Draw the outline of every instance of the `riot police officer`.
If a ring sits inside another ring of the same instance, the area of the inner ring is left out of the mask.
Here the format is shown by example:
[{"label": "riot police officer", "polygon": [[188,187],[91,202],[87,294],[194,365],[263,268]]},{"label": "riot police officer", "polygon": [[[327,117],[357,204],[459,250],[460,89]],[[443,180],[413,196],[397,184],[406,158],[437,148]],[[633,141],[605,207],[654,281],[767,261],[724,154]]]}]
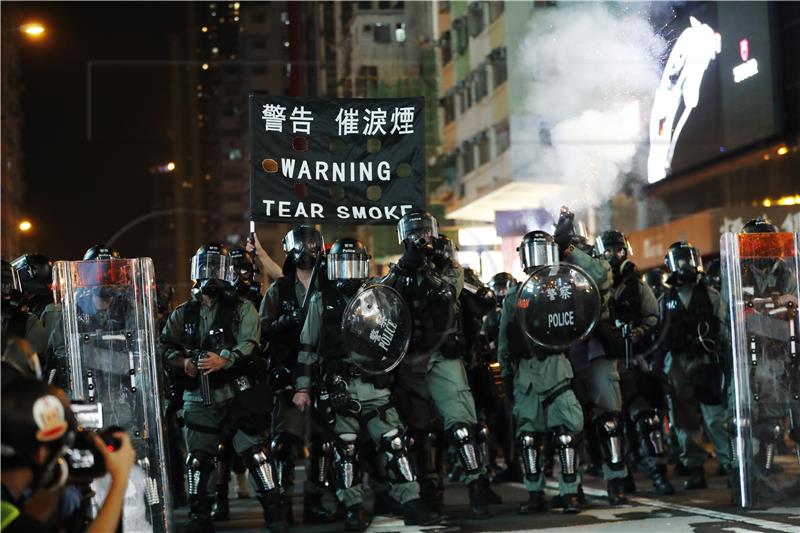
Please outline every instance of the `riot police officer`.
[{"label": "riot police officer", "polygon": [[[504,300],[498,342],[498,356],[505,381],[513,380],[513,411],[516,422],[516,436],[524,482],[529,494],[528,502],[519,507],[522,514],[546,511],[547,505],[544,495],[543,452],[548,431],[553,434],[561,461],[559,491],[564,513],[578,513],[580,509],[578,494],[580,478],[577,462],[577,447],[581,441],[583,426],[583,411],[570,385],[574,375],[571,365],[565,354],[537,347],[524,336],[517,319],[518,310],[519,286],[512,286]],[[540,267],[559,264],[559,247],[553,237],[545,231],[536,230],[525,235],[518,249],[521,263],[526,274],[531,274]],[[586,269],[594,277],[602,280],[606,274],[605,268],[593,264],[594,260],[566,240],[563,249],[563,255]]]},{"label": "riot police officer", "polygon": [[[289,231],[283,239],[283,247],[286,257],[283,266],[283,276],[271,284],[261,303],[260,314],[264,341],[267,345],[272,384],[275,395],[272,417],[271,446],[276,464],[278,480],[284,494],[287,511],[291,513],[290,491],[293,485],[296,458],[302,450],[305,440],[306,426],[304,414],[291,402],[294,391],[294,376],[300,344],[300,334],[302,326],[302,305],[311,284],[315,282],[312,278],[315,263],[323,261],[324,243],[322,234],[311,226],[299,226]],[[311,412],[311,428],[309,470],[303,493],[303,516],[306,523],[320,523],[329,522],[335,517],[322,503],[323,494],[331,482],[327,478],[332,460],[332,444],[323,431],[315,417]],[[324,278],[324,273],[320,272],[318,278]]]},{"label": "riot police officer", "polygon": [[626,237],[620,231],[608,230],[598,237],[595,244],[598,252],[602,251],[612,268],[613,280],[610,301],[610,320],[618,327],[622,329],[626,344],[625,364],[621,376],[621,386],[625,411],[633,434],[638,438],[639,450],[647,473],[651,479],[656,494],[674,494],[675,490],[667,478],[665,440],[661,427],[663,421],[658,409],[665,406],[664,392],[655,374],[641,367],[634,359],[634,351],[643,349],[658,323],[658,303],[652,291],[643,281],[630,257],[631,247]]},{"label": "riot police officer", "polygon": [[[327,260],[327,282],[312,298],[301,335],[301,347],[298,363],[307,370],[296,379],[294,403],[302,409],[310,405],[309,388],[325,388],[331,396],[335,417],[336,450],[335,461],[338,500],[347,508],[345,530],[362,531],[369,525],[363,509],[363,496],[360,485],[358,449],[359,431],[366,430],[381,452],[392,498],[401,504],[406,525],[425,525],[437,522],[439,517],[426,509],[419,498],[419,487],[406,446],[405,429],[392,403],[389,388],[391,366],[382,366],[366,373],[355,361],[368,355],[347,350],[342,331],[342,315],[368,274],[369,256],[362,242],[351,238],[341,238],[332,245]],[[319,363],[319,372],[312,371]]]},{"label": "riot police officer", "polygon": [[668,289],[664,283],[664,272],[660,267],[656,267],[647,270],[645,273],[645,283],[649,286],[657,300],[660,299],[661,295]]},{"label": "riot police officer", "polygon": [[724,326],[725,311],[718,292],[707,285],[702,275],[703,267],[699,251],[687,241],[677,241],[670,246],[664,261],[670,272],[668,280],[669,287],[660,300],[661,323],[669,322],[665,340],[666,356],[664,362],[664,371],[672,384],[673,392],[669,397],[670,415],[680,448],[680,462],[690,475],[683,485],[687,489],[707,488],[704,466],[707,454],[703,447],[700,414],[708,437],[713,444],[718,461],[725,467],[730,463],[730,456],[726,428],[725,402],[722,397],[722,369],[718,357],[720,328]]},{"label": "riot police officer", "polygon": [[279,490],[275,482],[275,471],[266,446],[257,431],[225,426],[237,417],[232,411],[236,391],[245,388],[246,384],[233,366],[259,349],[260,323],[253,304],[235,295],[231,283],[233,277],[232,266],[227,249],[218,244],[208,244],[199,248],[192,260],[191,275],[194,285],[192,298],[180,306],[170,315],[160,340],[168,360],[173,367],[184,372],[188,382],[184,397],[185,440],[188,453],[186,460],[190,511],[189,520],[183,527],[182,531],[214,531],[211,519],[211,503],[207,490],[219,444],[228,430],[232,431],[234,451],[242,457],[251,475],[270,531],[286,531],[285,515],[281,507]]},{"label": "riot police officer", "polygon": [[398,376],[399,385],[404,387],[403,380],[414,380],[408,387],[419,390],[418,383],[423,380],[429,396],[442,418],[445,430],[456,451],[464,473],[463,478],[469,489],[471,517],[488,518],[488,506],[491,496],[486,466],[479,451],[477,416],[463,361],[463,352],[459,348],[459,332],[456,319],[458,314],[457,301],[463,285],[463,269],[456,265],[451,265],[438,274],[427,256],[432,253],[433,241],[438,235],[438,223],[431,214],[423,210],[413,210],[406,213],[397,224],[398,241],[403,244],[405,251],[386,279],[386,283],[395,286],[409,305],[414,322],[414,333],[409,350],[410,357],[405,358]]},{"label": "riot police officer", "polygon": [[42,321],[46,329],[50,331],[50,320],[45,321],[45,314],[52,313],[54,305],[51,287],[52,281],[52,263],[46,256],[39,254],[27,254],[21,256],[13,261],[12,265],[17,272],[20,281],[23,294],[23,305],[33,314]]},{"label": "riot police officer", "polygon": [[[16,271],[9,262],[2,260],[2,297],[0,304],[2,311],[2,319],[3,359],[23,371],[25,375],[42,379],[42,368],[40,354],[44,357],[47,349],[47,337],[45,331],[38,318],[24,309],[22,288]],[[16,350],[5,351],[6,343],[10,338],[24,339],[30,346],[32,353],[31,357],[22,355],[24,351]]]},{"label": "riot police officer", "polygon": [[263,288],[257,278],[257,273],[255,261],[252,254],[242,247],[237,246],[230,250],[230,255],[234,270],[234,276],[233,287],[240,296],[251,301],[256,306],[260,306],[262,299],[261,289]]},{"label": "riot police officer", "polygon": [[721,266],[719,258],[711,260],[705,268],[704,277],[705,275],[708,285],[715,289],[719,292],[722,289]]}]

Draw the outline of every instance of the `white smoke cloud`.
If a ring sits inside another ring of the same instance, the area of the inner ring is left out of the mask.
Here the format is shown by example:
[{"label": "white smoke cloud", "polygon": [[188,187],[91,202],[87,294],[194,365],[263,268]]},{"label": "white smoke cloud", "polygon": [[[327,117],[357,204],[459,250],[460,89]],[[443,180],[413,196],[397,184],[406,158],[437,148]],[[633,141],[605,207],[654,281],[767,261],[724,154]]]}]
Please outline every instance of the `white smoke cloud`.
[{"label": "white smoke cloud", "polygon": [[569,205],[579,209],[597,206],[610,198],[619,186],[619,177],[631,171],[638,144],[646,139],[647,129],[641,120],[647,117],[660,76],[660,58],[667,44],[653,29],[647,18],[648,4],[609,5],[596,3],[560,3],[558,8],[535,10],[530,30],[521,47],[522,68],[527,69],[530,79],[527,110],[549,127],[552,148],[540,149],[543,167],[548,168],[562,184],[579,187],[581,198],[567,198]]}]

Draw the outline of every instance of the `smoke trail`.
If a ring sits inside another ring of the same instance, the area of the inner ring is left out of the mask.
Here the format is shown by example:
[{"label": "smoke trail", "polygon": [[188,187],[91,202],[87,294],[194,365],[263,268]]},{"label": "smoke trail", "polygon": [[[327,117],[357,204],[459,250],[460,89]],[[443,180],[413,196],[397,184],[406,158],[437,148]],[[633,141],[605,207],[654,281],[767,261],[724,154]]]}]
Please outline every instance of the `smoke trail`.
[{"label": "smoke trail", "polygon": [[527,108],[539,121],[539,147],[536,151],[543,169],[559,182],[580,189],[580,198],[570,198],[569,203],[577,208],[598,206],[610,198],[619,187],[619,177],[631,172],[638,144],[646,139],[647,129],[644,125],[660,75],[660,58],[667,44],[653,29],[647,18],[648,4],[635,4],[624,7],[595,4],[562,4],[556,9],[540,9],[535,11],[529,32],[521,47],[522,64],[531,77]]}]

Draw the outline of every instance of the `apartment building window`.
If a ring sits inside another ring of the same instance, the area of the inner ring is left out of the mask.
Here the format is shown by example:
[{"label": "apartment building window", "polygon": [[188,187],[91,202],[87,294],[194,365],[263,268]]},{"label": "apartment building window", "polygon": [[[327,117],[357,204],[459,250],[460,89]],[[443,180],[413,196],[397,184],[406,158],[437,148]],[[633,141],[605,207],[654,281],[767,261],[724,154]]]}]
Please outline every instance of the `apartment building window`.
[{"label": "apartment building window", "polygon": [[266,39],[260,38],[256,39],[252,39],[252,48],[255,49],[265,49],[266,47]]},{"label": "apartment building window", "polygon": [[375,23],[373,26],[373,39],[375,43],[379,43],[383,44],[391,42],[391,30],[389,24],[379,23]]},{"label": "apartment building window", "polygon": [[490,136],[488,130],[485,130],[479,134],[477,142],[479,166],[485,164],[489,162],[491,158],[491,147]]},{"label": "apartment building window", "polygon": [[371,10],[372,8],[372,2],[370,1],[359,1],[357,4],[358,9],[361,10]]},{"label": "apartment building window", "polygon": [[494,126],[495,136],[496,154],[499,155],[506,151],[510,146],[510,128],[508,119],[505,119]]},{"label": "apartment building window", "polygon": [[538,133],[540,145],[545,146],[552,146],[552,140],[550,123],[545,118],[539,121]]},{"label": "apartment building window", "polygon": [[405,23],[395,23],[395,40],[400,43],[406,42],[406,27]]},{"label": "apartment building window", "polygon": [[490,2],[489,3],[489,17],[490,23],[494,22],[504,12],[505,6],[505,2],[502,0],[495,0]]},{"label": "apartment building window", "polygon": [[453,29],[455,36],[456,52],[459,54],[463,54],[467,50],[468,44],[467,24],[464,18],[459,18],[453,21]]},{"label": "apartment building window", "polygon": [[442,33],[439,42],[442,52],[442,61],[444,65],[450,62],[452,58],[452,35],[449,30]]},{"label": "apartment building window", "polygon": [[268,74],[268,65],[258,65],[253,67],[252,68],[252,74],[255,75],[264,75]]},{"label": "apartment building window", "polygon": [[488,70],[486,65],[482,63],[478,68],[475,74],[475,98],[476,102],[481,100],[489,94],[488,77]]},{"label": "apartment building window", "polygon": [[390,1],[382,0],[378,2],[378,8],[381,9],[391,9],[392,2]]},{"label": "apartment building window", "polygon": [[453,94],[449,94],[444,97],[440,99],[440,106],[442,107],[444,114],[444,123],[449,124],[455,120],[455,100]]},{"label": "apartment building window", "polygon": [[467,22],[470,36],[477,37],[482,32],[485,27],[484,8],[484,2],[473,2],[468,9],[468,13]]},{"label": "apartment building window", "polygon": [[356,79],[356,85],[355,89],[357,97],[365,97],[374,93],[377,88],[378,80],[378,70],[377,66],[361,66]]},{"label": "apartment building window", "polygon": [[463,174],[467,174],[473,170],[475,166],[474,155],[473,143],[470,141],[465,141],[463,145],[461,156],[462,162],[462,168]]},{"label": "apartment building window", "polygon": [[439,2],[439,12],[441,13],[445,13],[450,11],[451,7],[451,2],[448,0],[443,0]]},{"label": "apartment building window", "polygon": [[256,24],[262,24],[266,22],[266,13],[260,12],[252,12],[249,17],[250,22]]},{"label": "apartment building window", "polygon": [[507,80],[507,67],[506,48],[502,47],[494,50],[488,55],[492,65],[493,85],[496,88]]}]

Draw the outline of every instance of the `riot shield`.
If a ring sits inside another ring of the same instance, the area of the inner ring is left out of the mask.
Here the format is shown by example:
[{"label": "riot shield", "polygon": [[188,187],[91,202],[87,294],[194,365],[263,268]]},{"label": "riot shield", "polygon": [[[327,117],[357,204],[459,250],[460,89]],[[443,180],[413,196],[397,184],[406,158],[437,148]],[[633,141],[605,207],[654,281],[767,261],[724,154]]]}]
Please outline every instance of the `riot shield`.
[{"label": "riot shield", "polygon": [[390,372],[400,363],[405,355],[410,343],[412,323],[408,307],[398,292],[388,285],[374,284],[362,288],[350,302],[343,313],[341,329],[344,342],[352,361],[361,371],[371,374],[381,374]]},{"label": "riot shield", "polygon": [[601,312],[601,300],[598,287],[588,274],[579,267],[571,264],[561,264],[542,267],[533,272],[520,287],[517,302],[517,319],[522,330],[536,346],[550,352],[563,352],[588,337],[599,320]]},{"label": "riot shield", "polygon": [[738,464],[738,493],[733,494],[742,507],[776,503],[797,502],[800,497],[800,371],[797,348],[798,315],[797,311],[800,235],[796,233],[762,233],[740,234],[725,233],[721,240],[723,293],[729,317],[731,356],[729,406],[733,420],[734,450]]},{"label": "riot shield", "polygon": [[[172,529],[172,506],[167,474],[164,433],[161,404],[162,395],[160,361],[155,349],[156,322],[155,313],[155,280],[152,262],[149,258],[87,261],[63,261],[56,263],[54,271],[55,292],[63,314],[64,335],[67,352],[68,393],[72,401],[95,407],[91,415],[85,418],[83,424],[96,429],[119,426],[128,432],[137,455],[137,463],[130,477],[123,514],[123,529],[127,531],[166,532]],[[97,479],[92,485],[96,493],[102,493],[102,483]]]}]

